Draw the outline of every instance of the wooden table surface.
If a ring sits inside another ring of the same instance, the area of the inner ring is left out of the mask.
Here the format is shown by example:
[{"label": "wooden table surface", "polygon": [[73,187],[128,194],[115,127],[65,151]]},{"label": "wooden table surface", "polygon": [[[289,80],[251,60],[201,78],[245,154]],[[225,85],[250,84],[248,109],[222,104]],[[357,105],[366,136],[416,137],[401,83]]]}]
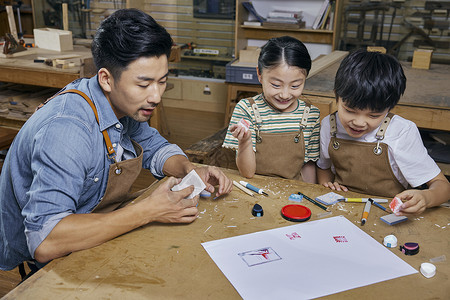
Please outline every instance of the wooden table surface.
[{"label": "wooden table surface", "polygon": [[[60,52],[43,49],[35,48],[30,53],[32,54],[5,58],[0,58],[0,81],[49,87],[61,88],[76,79],[82,77],[89,77],[94,75],[91,50],[87,47],[79,45],[74,45],[74,50]],[[51,59],[60,57],[63,56],[79,56],[70,60],[82,60],[81,64],[77,63],[75,67],[64,69],[49,66],[43,63],[35,63],[34,60],[39,57],[43,57]]]},{"label": "wooden table surface", "polygon": [[[289,194],[301,191],[313,198],[330,191],[323,187],[295,181],[256,176],[250,182],[269,191],[270,197],[261,196],[251,197],[236,188],[228,195],[215,200],[201,198],[199,205],[200,217],[192,224],[151,224],[130,232],[94,248],[78,252],[53,261],[8,294],[4,299],[203,299],[240,299],[239,295],[202,247],[203,242],[296,224],[282,218],[280,211],[285,204],[297,203],[288,200]],[[375,207],[371,209],[366,226],[359,226],[364,204],[340,203],[331,207],[332,214],[326,217],[343,215],[380,243],[386,235],[393,234],[397,237],[400,245],[406,242],[419,242],[421,251],[415,256],[406,256],[395,247],[392,252],[418,270],[421,263],[442,255],[450,259],[450,216],[448,208],[442,207],[430,209],[420,216],[390,227],[379,219],[386,213]],[[419,273],[327,296],[332,299],[345,299],[361,297],[372,299],[389,299],[393,294],[406,299],[448,299],[450,270],[448,261],[435,263],[438,272],[434,278],[427,279]],[[303,199],[301,204],[310,208],[312,213],[311,220],[317,220],[324,211]],[[251,215],[251,209],[256,202],[264,208],[264,217],[256,218]],[[225,170],[231,179],[238,180],[243,179],[233,170]],[[348,196],[357,196],[350,192]]]},{"label": "wooden table surface", "polygon": [[[401,62],[407,79],[405,94],[401,98],[399,103],[392,111],[416,123],[418,127],[441,130],[450,130],[450,94],[447,87],[450,81],[450,65],[432,64],[429,70],[415,69],[411,67],[411,63],[407,62]],[[341,62],[341,59],[320,72],[311,77],[306,81],[304,94],[308,94],[317,95],[334,98],[334,78]]]}]

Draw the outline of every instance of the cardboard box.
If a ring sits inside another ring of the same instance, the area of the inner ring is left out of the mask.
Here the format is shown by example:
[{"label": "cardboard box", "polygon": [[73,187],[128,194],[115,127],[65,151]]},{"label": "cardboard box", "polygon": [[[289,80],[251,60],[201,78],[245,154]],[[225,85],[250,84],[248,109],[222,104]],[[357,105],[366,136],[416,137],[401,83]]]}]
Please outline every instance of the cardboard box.
[{"label": "cardboard box", "polygon": [[73,50],[72,32],[68,31],[50,28],[41,28],[33,30],[34,34],[35,44],[38,48],[57,51],[61,52],[62,51],[69,51]]},{"label": "cardboard box", "polygon": [[368,52],[379,52],[385,54],[386,54],[386,48],[379,46],[368,46],[367,49]]},{"label": "cardboard box", "polygon": [[256,68],[257,65],[260,52],[261,48],[257,47],[248,46],[247,49],[240,50],[239,53],[239,61],[241,62],[253,64],[254,64]]},{"label": "cardboard box", "polygon": [[431,64],[431,61],[433,50],[429,49],[418,49],[414,51],[412,63],[412,68],[421,69],[429,69]]}]

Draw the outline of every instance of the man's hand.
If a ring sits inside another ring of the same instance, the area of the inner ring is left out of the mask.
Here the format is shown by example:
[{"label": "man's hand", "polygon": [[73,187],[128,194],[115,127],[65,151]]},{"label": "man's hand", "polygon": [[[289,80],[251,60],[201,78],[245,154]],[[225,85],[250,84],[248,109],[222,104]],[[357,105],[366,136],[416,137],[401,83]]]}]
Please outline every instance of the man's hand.
[{"label": "man's hand", "polygon": [[194,169],[206,185],[206,190],[210,192],[210,193],[214,193],[215,189],[214,186],[219,185],[219,188],[215,196],[219,196],[221,195],[230,193],[232,189],[232,182],[219,168],[212,166],[207,166],[203,167],[198,167]]},{"label": "man's hand", "polygon": [[149,196],[141,201],[142,205],[146,205],[143,209],[143,213],[147,213],[150,218],[149,222],[174,223],[188,223],[192,222],[197,218],[198,214],[197,203],[198,205],[199,195],[191,199],[184,199],[187,197],[193,192],[194,188],[193,186],[189,186],[189,187],[179,191],[171,191],[172,187],[182,181],[173,177],[169,177],[167,181],[162,184]]},{"label": "man's hand", "polygon": [[337,182],[331,183],[333,182],[323,182],[322,185],[333,190],[340,191],[348,192],[348,188],[342,185]]}]

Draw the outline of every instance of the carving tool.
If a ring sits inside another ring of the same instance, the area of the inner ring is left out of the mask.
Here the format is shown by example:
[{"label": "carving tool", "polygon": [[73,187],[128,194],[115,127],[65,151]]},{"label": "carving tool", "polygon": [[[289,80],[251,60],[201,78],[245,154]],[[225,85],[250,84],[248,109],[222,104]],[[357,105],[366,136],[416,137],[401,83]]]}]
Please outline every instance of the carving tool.
[{"label": "carving tool", "polygon": [[367,220],[373,200],[369,198],[365,205],[362,218],[361,221],[361,226],[365,224]]},{"label": "carving tool", "polygon": [[266,195],[264,196],[268,196],[268,194],[261,189],[256,187],[252,185],[247,182],[243,181],[240,181],[239,183],[248,189],[249,189],[259,194]]},{"label": "carving tool", "polygon": [[373,202],[383,203],[387,203],[388,201],[388,199],[376,198],[345,198],[345,202],[349,202],[362,203],[368,202],[369,199],[372,199]]},{"label": "carving tool", "polygon": [[238,188],[244,192],[251,196],[254,196],[254,194],[249,190],[237,182],[233,180],[233,184]]},{"label": "carving tool", "polygon": [[311,202],[317,206],[321,208],[326,211],[329,211],[328,208],[321,204],[309,197],[300,192],[297,193],[302,196],[304,197],[302,198],[304,198]]}]

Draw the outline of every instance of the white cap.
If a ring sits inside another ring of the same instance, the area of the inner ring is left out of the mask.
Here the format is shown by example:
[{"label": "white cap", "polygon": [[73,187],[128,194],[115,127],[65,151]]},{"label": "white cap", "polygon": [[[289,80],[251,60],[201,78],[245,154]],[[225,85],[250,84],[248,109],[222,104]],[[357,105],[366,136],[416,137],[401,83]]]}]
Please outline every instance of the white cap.
[{"label": "white cap", "polygon": [[430,263],[422,263],[420,269],[421,274],[427,278],[429,278],[433,277],[436,273],[436,269],[435,265],[434,265]]},{"label": "white cap", "polygon": [[386,247],[393,248],[395,248],[397,245],[397,238],[393,235],[389,235],[385,237],[383,243]]}]

